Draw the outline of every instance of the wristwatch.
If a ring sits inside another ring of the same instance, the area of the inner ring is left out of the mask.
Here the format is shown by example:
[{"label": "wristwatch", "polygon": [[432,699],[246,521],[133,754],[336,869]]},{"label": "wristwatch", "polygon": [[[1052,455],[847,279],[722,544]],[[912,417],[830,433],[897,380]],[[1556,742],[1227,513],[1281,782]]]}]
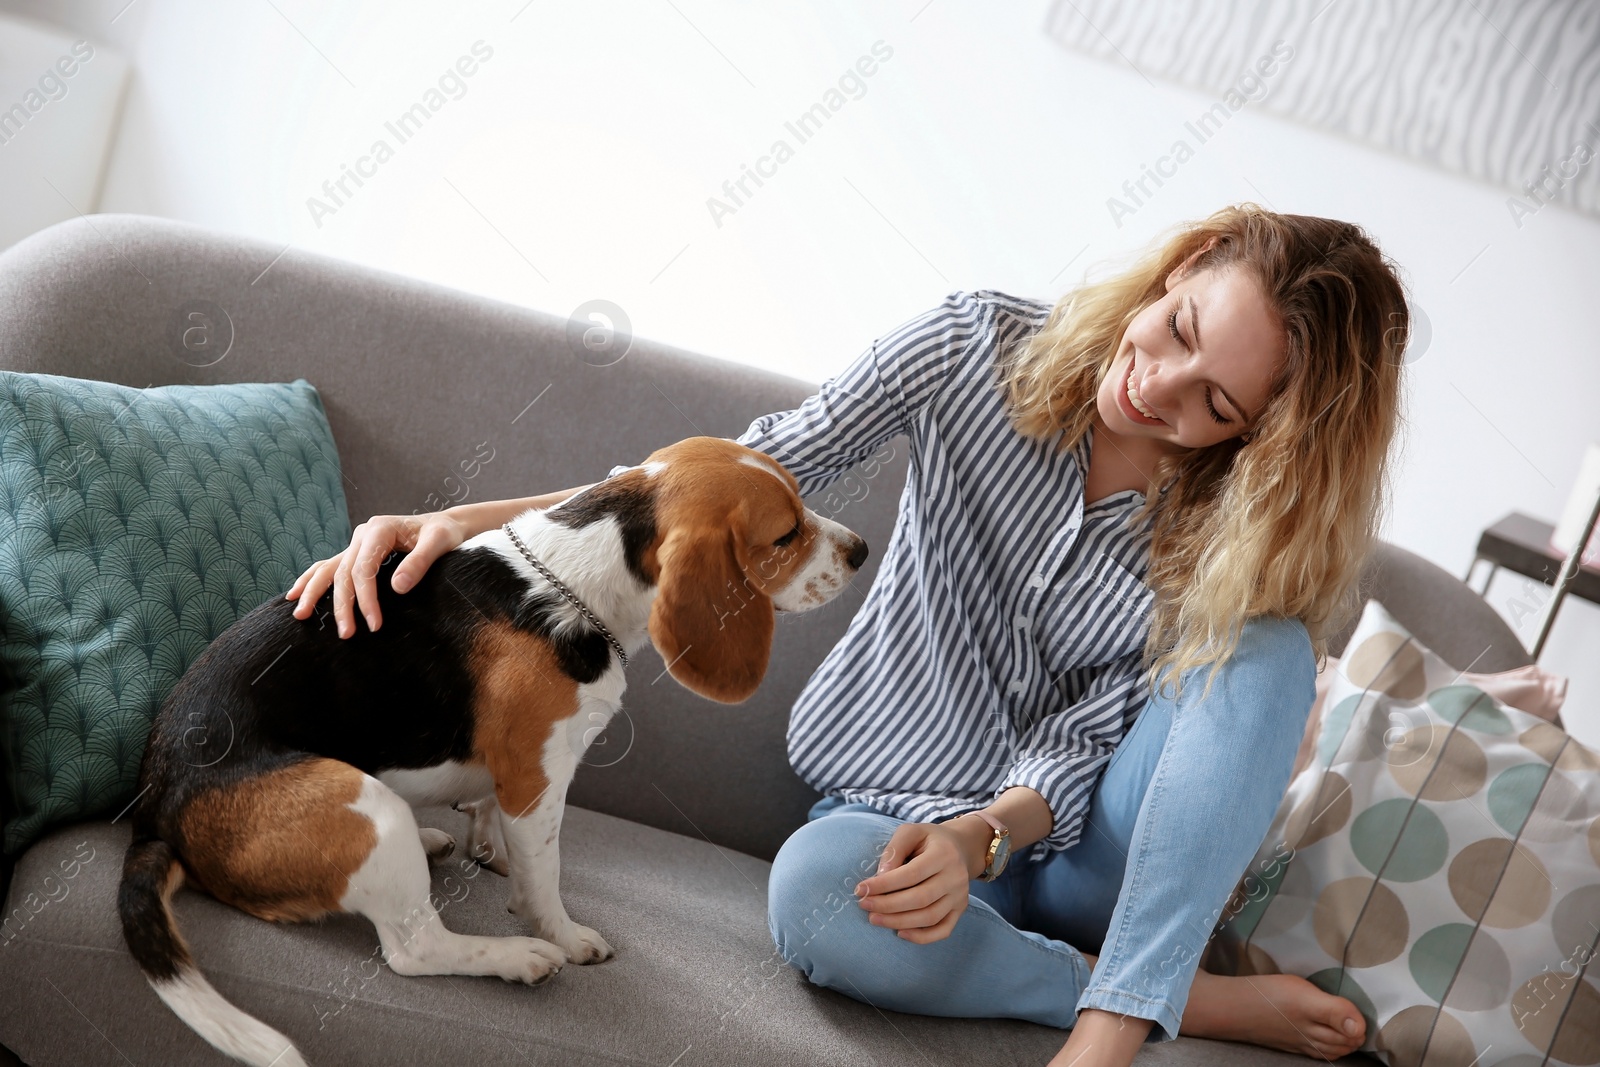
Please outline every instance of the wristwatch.
[{"label": "wristwatch", "polygon": [[986,865],[977,877],[984,882],[992,881],[1000,875],[1007,863],[1011,849],[1009,829],[995,817],[982,810],[972,810],[963,815],[976,815],[989,824],[994,833],[986,854]]}]

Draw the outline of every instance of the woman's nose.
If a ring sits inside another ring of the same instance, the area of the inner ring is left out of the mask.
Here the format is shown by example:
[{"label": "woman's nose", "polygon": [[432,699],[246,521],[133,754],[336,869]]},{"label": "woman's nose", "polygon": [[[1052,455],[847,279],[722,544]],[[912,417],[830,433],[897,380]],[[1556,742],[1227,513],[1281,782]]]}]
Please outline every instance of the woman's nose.
[{"label": "woman's nose", "polygon": [[1175,394],[1175,375],[1172,369],[1154,362],[1137,381],[1137,389],[1142,399],[1152,407],[1159,410],[1167,406]]}]

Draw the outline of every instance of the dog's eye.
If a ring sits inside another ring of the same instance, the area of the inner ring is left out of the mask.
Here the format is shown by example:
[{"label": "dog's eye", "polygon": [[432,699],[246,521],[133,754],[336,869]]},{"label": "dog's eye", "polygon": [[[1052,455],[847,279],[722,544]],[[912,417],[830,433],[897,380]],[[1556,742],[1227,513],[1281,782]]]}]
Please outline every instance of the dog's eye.
[{"label": "dog's eye", "polygon": [[801,523],[797,522],[793,528],[774,542],[774,547],[785,547],[795,539],[801,532]]}]

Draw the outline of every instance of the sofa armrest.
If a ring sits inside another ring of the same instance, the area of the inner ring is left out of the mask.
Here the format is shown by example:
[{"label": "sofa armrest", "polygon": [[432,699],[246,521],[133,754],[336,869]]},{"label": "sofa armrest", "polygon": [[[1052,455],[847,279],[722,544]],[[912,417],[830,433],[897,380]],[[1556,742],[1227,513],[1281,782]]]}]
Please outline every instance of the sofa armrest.
[{"label": "sofa armrest", "polygon": [[[1460,580],[1422,557],[1381,540],[1367,561],[1360,583],[1363,599],[1376,598],[1419,641],[1459,670],[1489,673],[1507,671],[1533,662],[1523,644],[1492,606]],[[1330,655],[1341,655],[1359,620],[1359,611],[1330,642]]]}]

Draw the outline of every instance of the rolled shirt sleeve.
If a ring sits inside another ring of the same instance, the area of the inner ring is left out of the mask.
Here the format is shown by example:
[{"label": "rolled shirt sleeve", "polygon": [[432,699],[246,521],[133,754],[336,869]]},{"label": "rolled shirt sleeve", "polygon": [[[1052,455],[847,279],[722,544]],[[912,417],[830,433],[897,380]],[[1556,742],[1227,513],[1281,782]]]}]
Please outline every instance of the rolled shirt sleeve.
[{"label": "rolled shirt sleeve", "polygon": [[1020,740],[1017,756],[994,795],[1019,784],[1034,789],[1045,798],[1053,817],[1052,828],[1029,859],[1042,860],[1048,851],[1068,848],[1080,839],[1091,795],[1111,755],[1134,717],[1130,712],[1144,703],[1145,672],[1140,665],[1141,652],[1135,651],[1107,665],[1089,685],[1082,699],[1040,718]]}]

